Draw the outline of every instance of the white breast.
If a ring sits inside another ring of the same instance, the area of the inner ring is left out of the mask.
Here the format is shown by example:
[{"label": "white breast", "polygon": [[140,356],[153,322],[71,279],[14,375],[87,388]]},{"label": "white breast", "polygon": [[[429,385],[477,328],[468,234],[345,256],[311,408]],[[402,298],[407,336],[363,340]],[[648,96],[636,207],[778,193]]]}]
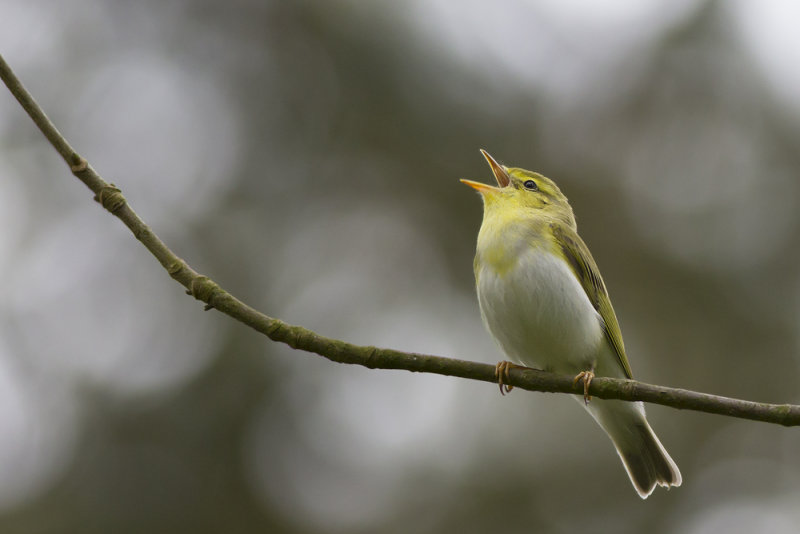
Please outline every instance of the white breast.
[{"label": "white breast", "polygon": [[537,248],[524,253],[513,267],[501,277],[490,266],[484,265],[479,272],[478,297],[484,321],[507,355],[517,363],[531,367],[565,373],[576,373],[592,367],[605,345],[600,316],[594,309],[579,282],[565,262],[558,257]]}]

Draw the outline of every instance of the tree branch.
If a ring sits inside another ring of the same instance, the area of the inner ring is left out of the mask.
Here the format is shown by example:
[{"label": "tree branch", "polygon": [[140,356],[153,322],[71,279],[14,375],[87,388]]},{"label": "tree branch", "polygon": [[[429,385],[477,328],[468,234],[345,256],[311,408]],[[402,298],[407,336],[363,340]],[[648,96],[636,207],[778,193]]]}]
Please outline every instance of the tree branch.
[{"label": "tree branch", "polygon": [[[95,194],[94,199],[123,222],[174,279],[187,289],[187,293],[206,304],[206,309],[213,308],[247,325],[274,341],[284,343],[293,348],[315,353],[334,362],[360,365],[373,369],[398,369],[416,372],[424,372],[497,383],[493,365],[430,355],[404,352],[369,346],[360,346],[322,336],[305,328],[288,324],[259,312],[234,297],[209,278],[198,273],[170,250],[131,208],[117,187],[104,181],[100,176],[72,147],[56,128],[0,55],[0,77],[36,125],[69,166],[72,173]],[[591,382],[589,393],[597,398],[648,402],[671,407],[791,426],[800,426],[800,405],[780,405],[752,402],[627,380],[597,377]],[[583,384],[574,384],[572,377],[534,370],[512,369],[507,384],[521,389],[544,392],[583,394]]]}]

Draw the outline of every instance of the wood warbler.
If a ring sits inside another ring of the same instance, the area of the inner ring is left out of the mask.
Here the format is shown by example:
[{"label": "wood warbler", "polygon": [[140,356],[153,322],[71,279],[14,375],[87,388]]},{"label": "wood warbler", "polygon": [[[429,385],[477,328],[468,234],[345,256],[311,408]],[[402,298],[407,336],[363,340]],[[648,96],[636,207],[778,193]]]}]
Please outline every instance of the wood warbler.
[{"label": "wood warbler", "polygon": [[643,499],[649,496],[657,484],[665,487],[682,485],[680,471],[647,423],[643,403],[597,399],[589,402],[588,388],[593,376],[632,378],[618,322],[599,270],[589,250],[577,233],[576,220],[567,199],[553,181],[535,172],[500,165],[487,152],[480,150],[489,163],[499,188],[465,179],[461,181],[477,190],[483,199],[484,215],[478,238],[474,267],[480,309],[485,324],[504,352],[514,363],[504,361],[497,364],[497,375],[501,390],[510,391],[511,387],[503,384],[510,368],[518,365],[572,375],[584,384],[583,405],[611,439],[636,490]]}]

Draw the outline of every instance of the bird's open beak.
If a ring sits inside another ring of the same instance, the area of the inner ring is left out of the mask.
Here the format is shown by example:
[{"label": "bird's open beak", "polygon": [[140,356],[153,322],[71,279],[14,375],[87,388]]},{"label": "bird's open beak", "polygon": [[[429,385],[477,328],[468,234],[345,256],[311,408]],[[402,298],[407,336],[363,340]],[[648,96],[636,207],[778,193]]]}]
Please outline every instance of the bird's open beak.
[{"label": "bird's open beak", "polygon": [[482,149],[481,152],[489,164],[497,182],[500,187],[507,187],[510,183],[511,180],[505,167],[499,164],[489,153]]},{"label": "bird's open beak", "polygon": [[466,179],[460,179],[461,182],[475,189],[480,193],[496,192],[499,191],[499,188],[486,184]]},{"label": "bird's open beak", "polygon": [[[489,153],[482,149],[481,152],[489,164],[496,180],[500,188],[507,187],[510,183],[510,178],[506,169],[495,160]],[[495,192],[500,189],[497,187],[465,179],[461,179],[460,181],[482,193],[491,192]]]}]

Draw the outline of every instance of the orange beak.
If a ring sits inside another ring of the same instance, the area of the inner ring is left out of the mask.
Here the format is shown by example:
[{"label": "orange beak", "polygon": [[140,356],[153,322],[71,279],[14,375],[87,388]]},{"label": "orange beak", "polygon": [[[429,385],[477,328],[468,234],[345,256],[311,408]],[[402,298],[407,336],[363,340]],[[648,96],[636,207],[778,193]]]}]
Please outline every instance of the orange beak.
[{"label": "orange beak", "polygon": [[488,192],[495,192],[499,190],[497,187],[482,183],[466,179],[460,179],[461,182],[473,188],[482,194]]},{"label": "orange beak", "polygon": [[481,152],[489,164],[497,182],[500,187],[507,187],[510,183],[511,180],[505,167],[499,164],[487,151],[480,149]]},{"label": "orange beak", "polygon": [[[510,178],[506,169],[495,160],[489,153],[482,149],[481,152],[489,164],[496,180],[500,188],[506,187],[510,184]],[[499,188],[497,187],[465,179],[461,179],[460,181],[482,193],[491,192],[496,192]]]}]

